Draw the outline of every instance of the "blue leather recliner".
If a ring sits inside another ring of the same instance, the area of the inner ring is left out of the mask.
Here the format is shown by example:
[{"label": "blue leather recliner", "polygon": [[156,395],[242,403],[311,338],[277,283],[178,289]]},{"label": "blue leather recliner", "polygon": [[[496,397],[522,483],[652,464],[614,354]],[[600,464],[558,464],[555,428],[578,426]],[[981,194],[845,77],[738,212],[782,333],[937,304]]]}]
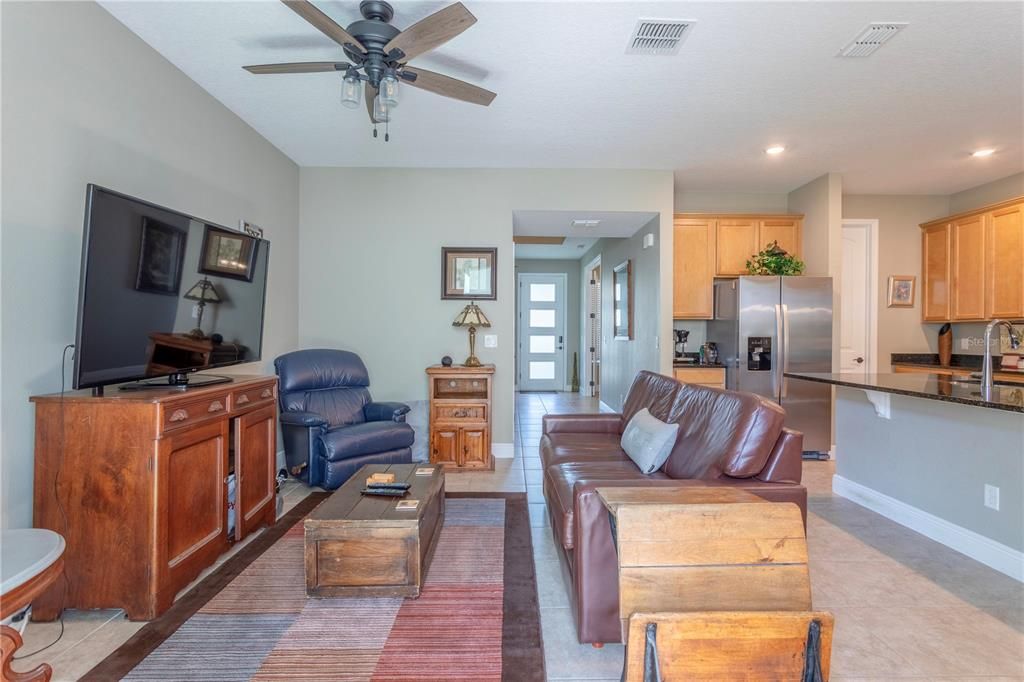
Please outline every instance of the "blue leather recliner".
[{"label": "blue leather recliner", "polygon": [[279,393],[280,413],[286,460],[290,472],[310,485],[332,490],[338,488],[362,466],[368,464],[411,462],[411,446],[414,440],[414,430],[405,421],[409,406],[395,402],[373,402],[370,397],[368,371],[359,356],[352,352],[328,349],[310,349],[284,354],[275,360],[275,369],[280,381]]}]

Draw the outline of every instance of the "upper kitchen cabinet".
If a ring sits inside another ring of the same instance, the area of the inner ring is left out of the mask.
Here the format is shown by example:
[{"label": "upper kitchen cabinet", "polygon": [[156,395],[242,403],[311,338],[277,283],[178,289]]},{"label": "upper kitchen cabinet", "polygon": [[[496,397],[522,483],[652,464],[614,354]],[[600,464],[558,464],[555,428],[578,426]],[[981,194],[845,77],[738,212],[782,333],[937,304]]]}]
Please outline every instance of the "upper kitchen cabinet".
[{"label": "upper kitchen cabinet", "polygon": [[778,246],[796,257],[802,257],[802,220],[795,218],[771,218],[761,220],[759,224],[758,251],[765,249],[774,242],[777,242]]},{"label": "upper kitchen cabinet", "polygon": [[951,227],[949,223],[940,223],[924,228],[922,234],[922,321],[946,321],[950,319],[950,253]]},{"label": "upper kitchen cabinet", "polygon": [[990,319],[997,318],[1024,319],[1024,202],[993,210],[988,216],[986,238],[987,256],[986,271],[986,317]]},{"label": "upper kitchen cabinet", "polygon": [[674,223],[674,240],[673,315],[674,319],[710,319],[713,315],[713,279],[715,272],[715,220],[706,218],[675,218]]},{"label": "upper kitchen cabinet", "polygon": [[923,293],[922,320],[927,321],[981,321],[996,318],[1024,319],[1024,197],[922,224],[922,267]]},{"label": "upper kitchen cabinet", "polygon": [[747,274],[746,262],[760,250],[758,233],[759,221],[756,217],[744,218],[726,217],[717,219],[717,261],[716,274],[720,276],[738,276]]}]

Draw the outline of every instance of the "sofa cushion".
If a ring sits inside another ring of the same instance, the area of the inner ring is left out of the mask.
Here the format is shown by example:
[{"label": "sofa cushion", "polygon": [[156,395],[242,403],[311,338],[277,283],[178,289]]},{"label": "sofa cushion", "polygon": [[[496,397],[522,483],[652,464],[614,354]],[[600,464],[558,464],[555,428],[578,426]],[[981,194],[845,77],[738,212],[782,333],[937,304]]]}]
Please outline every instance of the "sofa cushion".
[{"label": "sofa cushion", "polygon": [[753,477],[762,470],[782,430],[785,413],[777,404],[754,394],[724,390],[692,384],[681,384],[668,420],[679,424],[680,430],[676,445],[665,464],[663,471],[672,478],[710,479],[724,474],[738,478]]},{"label": "sofa cushion", "polygon": [[622,449],[618,432],[613,433],[553,433],[542,436],[539,447],[540,458],[543,467],[566,463],[586,461],[628,461],[628,457]]},{"label": "sofa cushion", "polygon": [[575,487],[577,483],[593,483],[601,481],[617,482],[636,480],[638,485],[643,485],[645,481],[667,479],[661,471],[650,475],[644,475],[627,457],[618,461],[598,461],[567,463],[550,466],[545,469],[544,482],[544,494],[551,513],[551,517],[556,526],[554,530],[556,538],[567,549],[572,549],[574,542],[574,503]]},{"label": "sofa cushion", "polygon": [[627,394],[622,412],[622,431],[631,418],[642,409],[646,408],[656,418],[664,422],[675,421],[671,417],[677,394],[682,384],[675,379],[648,371],[641,371],[636,376]]},{"label": "sofa cushion", "polygon": [[662,467],[675,443],[675,439],[679,429],[678,423],[668,424],[654,417],[644,407],[629,422],[621,438],[622,448],[642,473],[646,475],[654,473]]},{"label": "sofa cushion", "polygon": [[329,430],[319,436],[321,453],[328,462],[334,462],[356,456],[383,452],[410,447],[414,439],[414,432],[410,424],[389,421],[368,422]]}]

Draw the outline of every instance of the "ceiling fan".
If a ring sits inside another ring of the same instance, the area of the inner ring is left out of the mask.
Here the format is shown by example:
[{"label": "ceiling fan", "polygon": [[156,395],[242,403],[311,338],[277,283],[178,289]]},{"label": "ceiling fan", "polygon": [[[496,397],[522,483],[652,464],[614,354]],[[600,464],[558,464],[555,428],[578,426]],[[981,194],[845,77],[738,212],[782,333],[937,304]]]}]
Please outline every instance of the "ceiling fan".
[{"label": "ceiling fan", "polygon": [[281,0],[289,8],[341,46],[349,61],[307,62],[243,66],[252,74],[277,74],[343,71],[342,105],[353,109],[359,107],[362,93],[376,138],[378,123],[389,123],[394,109],[397,105],[398,83],[402,81],[414,87],[462,101],[487,106],[496,98],[496,93],[448,76],[408,65],[409,61],[451,40],[477,21],[460,1],[425,18],[402,31],[390,24],[394,13],[391,4],[382,0],[363,0],[359,6],[363,19],[353,22],[346,30],[307,0]]}]

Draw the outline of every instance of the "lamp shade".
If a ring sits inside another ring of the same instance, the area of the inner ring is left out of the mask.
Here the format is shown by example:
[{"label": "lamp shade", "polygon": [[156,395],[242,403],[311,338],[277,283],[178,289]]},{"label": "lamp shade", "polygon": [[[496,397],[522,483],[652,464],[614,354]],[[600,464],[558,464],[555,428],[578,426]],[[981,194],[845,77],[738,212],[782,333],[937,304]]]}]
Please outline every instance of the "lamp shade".
[{"label": "lamp shade", "polygon": [[470,303],[463,309],[453,322],[453,326],[458,327],[468,327],[473,326],[484,327],[488,327],[492,326],[489,320],[476,303]]},{"label": "lamp shade", "polygon": [[218,303],[222,302],[222,298],[212,282],[207,278],[203,278],[189,289],[182,298],[208,303]]}]

